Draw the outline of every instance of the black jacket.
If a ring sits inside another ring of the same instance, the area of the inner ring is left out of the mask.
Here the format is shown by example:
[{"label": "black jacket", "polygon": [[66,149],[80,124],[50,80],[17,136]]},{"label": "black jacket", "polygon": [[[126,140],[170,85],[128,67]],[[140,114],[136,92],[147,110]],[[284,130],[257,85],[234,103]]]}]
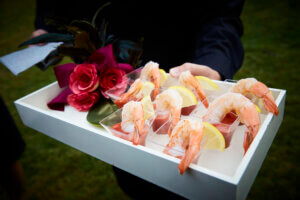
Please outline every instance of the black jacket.
[{"label": "black jacket", "polygon": [[[243,27],[240,18],[244,0],[216,0],[194,1],[173,1],[169,4],[164,1],[138,1],[112,0],[110,5],[103,10],[101,17],[105,18],[109,23],[109,32],[118,38],[125,39],[136,40],[141,37],[144,37],[143,50],[143,63],[152,60],[158,62],[161,68],[168,70],[169,68],[183,64],[185,62],[190,62],[209,66],[219,72],[223,79],[228,78],[232,78],[242,64],[244,53],[243,47],[240,38],[243,32]],[[41,28],[45,29],[49,31],[54,31],[53,27],[46,26],[44,18],[51,15],[67,17],[68,20],[77,19],[82,19],[91,20],[97,8],[104,4],[106,1],[78,1],[74,0],[70,2],[61,0],[60,1],[52,0],[53,1],[37,0],[37,14],[35,23],[36,29]]]}]

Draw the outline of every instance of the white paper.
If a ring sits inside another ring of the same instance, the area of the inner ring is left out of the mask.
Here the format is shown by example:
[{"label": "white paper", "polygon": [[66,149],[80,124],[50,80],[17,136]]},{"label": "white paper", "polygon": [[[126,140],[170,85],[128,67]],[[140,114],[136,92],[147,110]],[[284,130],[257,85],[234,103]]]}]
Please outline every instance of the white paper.
[{"label": "white paper", "polygon": [[2,57],[0,57],[0,62],[4,65],[15,75],[17,75],[22,72],[28,69],[46,58],[50,52],[57,48],[63,42],[54,42],[52,43],[47,43],[46,45],[42,46],[34,46],[26,48],[6,55]]}]

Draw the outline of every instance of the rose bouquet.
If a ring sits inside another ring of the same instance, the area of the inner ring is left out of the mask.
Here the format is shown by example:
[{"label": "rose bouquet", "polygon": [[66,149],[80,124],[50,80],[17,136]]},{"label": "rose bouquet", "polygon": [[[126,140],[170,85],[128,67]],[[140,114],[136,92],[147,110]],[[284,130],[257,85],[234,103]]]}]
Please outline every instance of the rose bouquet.
[{"label": "rose bouquet", "polygon": [[63,33],[47,33],[31,39],[21,44],[20,46],[42,43],[53,42],[62,42],[61,45],[47,56],[43,70],[54,64],[60,59],[65,56],[69,57],[75,62],[60,65],[53,68],[59,87],[63,88],[62,92],[55,97],[47,104],[50,109],[64,111],[65,105],[69,105],[80,111],[89,111],[86,119],[90,122],[98,125],[99,120],[116,109],[104,92],[116,86],[118,87],[117,92],[122,93],[127,89],[128,81],[126,74],[131,71],[139,65],[142,51],[141,45],[141,41],[137,42],[126,40],[120,40],[111,35],[107,35],[106,31],[107,27],[107,22],[103,19],[98,27],[96,23],[96,19],[101,11],[107,4],[98,9],[91,22],[80,20],[76,20],[68,24],[63,24],[56,22],[53,24],[60,24],[57,30],[63,30]]},{"label": "rose bouquet", "polygon": [[[99,101],[101,95],[107,98],[104,92],[116,85],[119,87],[123,87],[123,92],[127,86],[127,79],[126,74],[134,69],[130,64],[116,62],[113,53],[112,45],[110,44],[95,51],[89,58],[87,62],[79,64],[71,63],[60,65],[55,67],[54,70],[59,86],[62,88],[66,87],[60,94],[48,103],[48,107],[55,110],[59,110],[63,111],[66,104],[68,104],[80,111],[88,111],[93,105]],[[118,91],[122,92],[122,88]]]}]

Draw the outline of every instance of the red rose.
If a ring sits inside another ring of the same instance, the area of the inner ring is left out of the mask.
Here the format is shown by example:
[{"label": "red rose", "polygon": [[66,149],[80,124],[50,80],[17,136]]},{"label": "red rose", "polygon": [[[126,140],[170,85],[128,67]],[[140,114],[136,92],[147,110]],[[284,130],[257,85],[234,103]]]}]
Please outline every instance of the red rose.
[{"label": "red rose", "polygon": [[91,92],[97,89],[97,88],[99,84],[96,66],[92,64],[80,64],[76,66],[70,76],[69,85],[70,88],[74,94],[79,94],[85,92]]},{"label": "red rose", "polygon": [[72,94],[68,95],[67,100],[69,105],[70,105],[75,108],[79,111],[87,111],[98,101],[100,96],[98,92],[93,92],[89,93],[87,92],[83,92],[85,93],[77,94]]},{"label": "red rose", "polygon": [[101,71],[99,79],[100,89],[103,95],[107,98],[109,97],[104,92],[112,88],[115,88],[114,93],[114,95],[118,96],[126,91],[128,79],[127,81],[126,73],[123,70],[115,68],[108,68]]}]

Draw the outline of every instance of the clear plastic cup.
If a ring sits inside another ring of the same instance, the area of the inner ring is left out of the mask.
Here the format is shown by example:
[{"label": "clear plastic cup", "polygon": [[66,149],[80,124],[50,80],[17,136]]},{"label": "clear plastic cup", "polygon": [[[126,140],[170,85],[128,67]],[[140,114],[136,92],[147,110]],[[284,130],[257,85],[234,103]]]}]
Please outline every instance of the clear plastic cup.
[{"label": "clear plastic cup", "polygon": [[110,89],[104,92],[110,99],[114,102],[120,98],[120,96],[128,91],[130,87],[134,82],[134,81],[140,77],[140,73],[142,68],[139,68],[125,75],[124,76],[122,79],[123,81],[120,83],[116,85]]},{"label": "clear plastic cup", "polygon": [[223,136],[225,140],[225,148],[227,148],[231,145],[230,144],[232,137],[233,134],[240,123],[240,118],[235,112],[231,111],[232,112],[227,113],[223,120],[220,122],[214,122],[206,121],[216,127],[221,133]]},{"label": "clear plastic cup", "polygon": [[[121,126],[122,118],[122,109],[118,109],[118,110],[114,112],[100,121],[100,124],[111,134],[115,136],[131,142],[133,141],[133,136],[134,132],[125,132],[124,129],[123,131]],[[144,124],[143,132],[140,136],[138,144],[141,145],[145,145],[145,140],[149,131],[152,126],[152,125],[154,118],[155,117],[152,117],[145,121]]]},{"label": "clear plastic cup", "polygon": [[[176,146],[176,148],[169,148],[167,147],[169,142],[170,142],[171,137],[167,134],[172,119],[170,118],[157,129],[150,129],[146,141],[146,147],[153,149],[165,154],[181,159],[183,158],[186,152],[186,149],[185,149],[179,145]],[[206,142],[206,138],[203,138],[201,142],[200,148],[198,153],[197,154],[194,158],[192,163],[197,163],[198,158],[199,158],[203,148],[204,147]],[[194,117],[187,117],[183,116],[182,119],[192,118]]]}]

